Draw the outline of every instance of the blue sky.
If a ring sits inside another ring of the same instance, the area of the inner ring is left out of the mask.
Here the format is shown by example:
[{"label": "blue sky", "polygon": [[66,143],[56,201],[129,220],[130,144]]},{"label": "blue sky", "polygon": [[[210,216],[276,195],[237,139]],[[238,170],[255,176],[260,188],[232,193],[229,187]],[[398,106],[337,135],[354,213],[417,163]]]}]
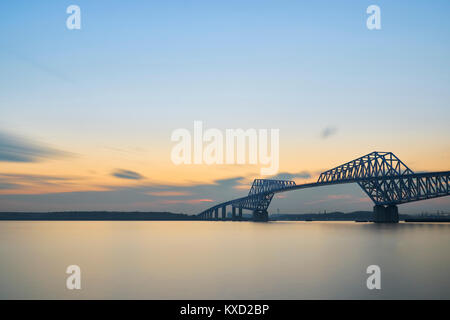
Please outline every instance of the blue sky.
[{"label": "blue sky", "polygon": [[[1,195],[11,210],[21,210],[36,206],[44,211],[49,196],[57,203],[62,191],[71,201],[54,207],[73,209],[91,192],[140,188],[142,182],[112,180],[116,171],[132,171],[147,179],[145,185],[209,185],[215,181],[240,177],[251,180],[255,168],[204,168],[202,172],[188,167],[173,169],[169,160],[171,132],[177,128],[192,128],[193,120],[202,120],[211,128],[280,128],[281,171],[293,173],[307,171],[314,174],[375,150],[392,151],[415,170],[448,170],[450,151],[448,122],[450,114],[449,1],[120,1],[7,1],[0,3],[0,129],[6,134],[19,137],[71,156],[27,163],[0,163],[0,174],[28,175],[31,183],[39,175],[69,179],[71,184],[52,187],[48,192],[33,196],[17,192]],[[279,204],[281,211],[324,210],[323,200],[329,195],[326,191],[312,194],[314,201],[302,200],[300,193]],[[343,187],[331,192],[353,196],[329,202],[326,209],[363,209],[369,204],[356,204],[360,191]],[[141,210],[164,207],[128,190],[117,197],[123,202]],[[381,30],[371,31],[366,28],[366,7],[376,3],[381,9]],[[81,7],[81,30],[67,30],[66,25],[66,9],[71,3]],[[221,195],[207,192],[194,196],[219,201],[246,191],[230,189]],[[99,203],[89,200],[85,209],[111,205],[106,200]],[[428,202],[432,209],[448,209],[448,202]],[[323,140],[320,133],[333,127],[333,134]],[[172,203],[167,209],[183,210],[183,203]],[[193,213],[205,205],[186,204]],[[4,176],[3,186],[18,182]]]}]

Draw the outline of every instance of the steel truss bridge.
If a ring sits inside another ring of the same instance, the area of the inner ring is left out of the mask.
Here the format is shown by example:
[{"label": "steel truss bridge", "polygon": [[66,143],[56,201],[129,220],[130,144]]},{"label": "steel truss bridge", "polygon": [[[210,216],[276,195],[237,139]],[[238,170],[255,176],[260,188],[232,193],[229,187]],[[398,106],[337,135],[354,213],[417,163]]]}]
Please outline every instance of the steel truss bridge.
[{"label": "steel truss bridge", "polygon": [[[267,210],[275,194],[290,191],[321,186],[351,183],[357,183],[374,203],[374,222],[398,222],[398,210],[397,205],[410,202],[423,200],[446,196],[450,194],[450,171],[436,172],[415,173],[391,152],[373,152],[324,172],[320,174],[317,182],[297,185],[294,181],[287,180],[255,179],[247,196],[221,203],[209,208],[198,214],[199,218],[205,220],[226,220],[226,206],[232,206],[232,220],[242,220],[242,209],[253,211],[253,221],[268,221],[268,215]],[[219,209],[222,213],[219,218]]]}]

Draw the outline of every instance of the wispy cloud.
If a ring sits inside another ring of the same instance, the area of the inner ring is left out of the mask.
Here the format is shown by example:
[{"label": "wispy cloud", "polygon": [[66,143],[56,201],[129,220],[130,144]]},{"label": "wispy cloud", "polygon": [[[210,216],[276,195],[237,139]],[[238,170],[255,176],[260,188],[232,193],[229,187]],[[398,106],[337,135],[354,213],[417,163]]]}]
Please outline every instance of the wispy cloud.
[{"label": "wispy cloud", "polygon": [[65,73],[51,65],[51,63],[43,63],[29,56],[21,54],[22,53],[12,51],[7,48],[3,47],[1,49],[5,52],[9,53],[12,57],[26,64],[43,73],[62,81],[69,83],[74,83],[73,80],[68,77]]},{"label": "wispy cloud", "polygon": [[298,179],[308,179],[312,176],[310,172],[306,171],[302,171],[300,172],[294,173],[284,172],[278,173],[278,174],[271,177],[271,179],[289,180]]},{"label": "wispy cloud", "polygon": [[[4,173],[0,173],[0,194],[43,194],[51,192],[68,192],[79,189],[86,189],[86,187],[80,182],[87,177],[79,176],[54,176],[50,175],[28,174]],[[89,190],[104,190],[104,188],[98,188],[90,187]]]},{"label": "wispy cloud", "polygon": [[233,187],[239,185],[240,182],[246,178],[240,176],[238,177],[236,177],[224,179],[219,179],[214,181],[214,183],[223,187]]},{"label": "wispy cloud", "polygon": [[169,199],[160,201],[161,204],[187,204],[194,205],[206,202],[214,202],[214,200],[204,198],[206,199],[185,199],[187,200],[181,199]]},{"label": "wispy cloud", "polygon": [[0,178],[0,180],[0,190],[8,190],[18,188],[20,187],[20,185],[13,183],[3,182],[2,183]]},{"label": "wispy cloud", "polygon": [[13,180],[17,182],[40,182],[42,183],[47,182],[62,181],[66,181],[74,179],[71,177],[51,176],[47,175],[27,174],[17,174],[1,173],[0,175],[0,179],[8,179]]},{"label": "wispy cloud", "polygon": [[321,138],[324,139],[325,139],[336,134],[337,132],[338,131],[336,127],[329,126],[325,128],[324,128],[321,133]]},{"label": "wispy cloud", "polygon": [[352,200],[355,201],[355,197],[353,195],[349,194],[329,194],[331,195],[327,195],[325,198],[313,201],[306,202],[305,204],[309,205],[316,204],[333,201],[340,200],[348,201]]},{"label": "wispy cloud", "polygon": [[0,161],[9,162],[36,162],[41,160],[45,158],[58,157],[68,155],[68,153],[48,147],[39,144],[25,138],[20,137],[4,132],[0,132]]},{"label": "wispy cloud", "polygon": [[138,180],[140,180],[144,178],[142,175],[136,172],[128,170],[118,169],[111,174],[115,177],[123,179]]},{"label": "wispy cloud", "polygon": [[152,196],[161,197],[169,197],[184,196],[188,196],[192,194],[188,192],[178,191],[156,191],[154,192],[148,192],[147,194]]}]

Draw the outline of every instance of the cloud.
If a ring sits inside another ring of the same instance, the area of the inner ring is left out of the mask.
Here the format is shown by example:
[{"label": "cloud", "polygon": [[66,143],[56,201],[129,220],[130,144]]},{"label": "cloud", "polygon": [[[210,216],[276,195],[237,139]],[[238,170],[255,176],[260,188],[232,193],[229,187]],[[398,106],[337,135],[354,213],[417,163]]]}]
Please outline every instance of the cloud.
[{"label": "cloud", "polygon": [[214,183],[221,186],[226,187],[234,187],[240,185],[239,181],[240,183],[243,179],[244,181],[244,177],[232,177],[234,178],[221,179],[215,180]]},{"label": "cloud", "polygon": [[329,195],[328,194],[327,199],[332,200],[339,200],[352,199],[353,197],[353,195],[347,194],[334,194],[336,195],[331,194],[333,195]]},{"label": "cloud", "polygon": [[2,178],[3,179],[10,179],[16,181],[36,182],[40,182],[42,183],[44,182],[61,181],[73,180],[75,178],[71,177],[51,176],[46,175],[28,174],[18,174],[0,173],[0,182]]},{"label": "cloud", "polygon": [[290,180],[297,179],[295,178],[302,179],[308,179],[312,176],[310,172],[306,171],[300,171],[302,172],[295,173],[283,172],[271,177],[271,179]]},{"label": "cloud", "polygon": [[156,191],[154,192],[148,192],[147,194],[152,196],[163,197],[169,197],[184,196],[188,196],[192,194],[188,192],[176,191]]},{"label": "cloud", "polygon": [[83,188],[81,182],[86,177],[78,176],[56,176],[33,174],[0,173],[0,193],[5,194],[13,194],[11,193],[20,194],[36,194],[52,192],[64,192],[72,190],[74,187]]},{"label": "cloud", "polygon": [[112,175],[118,178],[124,179],[139,180],[143,179],[143,176],[136,172],[128,170],[118,169],[112,173]]},{"label": "cloud", "polygon": [[[339,200],[351,200],[355,201],[355,196],[350,194],[332,194],[328,195],[324,198],[318,200],[306,202],[305,204],[311,205],[312,204],[317,204],[321,203],[334,201]],[[359,201],[360,199],[361,198],[356,199]]]},{"label": "cloud", "polygon": [[[197,213],[219,201],[224,201],[242,196],[246,194],[235,190],[232,186],[243,178],[222,179],[208,183],[204,183],[184,185],[143,184],[131,186],[101,186],[103,190],[67,191],[36,194],[29,194],[16,192],[12,194],[0,194],[0,204],[7,200],[11,203],[2,210],[19,211],[29,210],[36,211],[105,210],[122,210],[126,211],[139,209],[145,211],[169,211],[174,212]],[[116,170],[119,175],[130,170]],[[10,183],[14,181],[2,181],[0,176],[0,183]]]},{"label": "cloud", "polygon": [[187,204],[194,205],[206,202],[214,202],[214,200],[204,198],[206,199],[189,199],[183,200],[177,199],[163,200],[159,202],[162,204]]},{"label": "cloud", "polygon": [[5,182],[1,182],[1,179],[0,182],[0,190],[6,190],[13,189],[19,187],[20,187],[20,185],[12,183]]},{"label": "cloud", "polygon": [[74,83],[72,79],[71,79],[63,72],[57,68],[55,68],[50,64],[41,63],[41,62],[21,53],[9,50],[9,49],[2,47],[2,51],[9,53],[12,57],[31,66],[37,70],[55,78],[56,79],[61,80],[68,83]]},{"label": "cloud", "polygon": [[42,146],[24,138],[15,136],[4,132],[0,132],[0,161],[7,162],[36,162],[46,158],[63,156],[68,154],[65,152],[61,151],[48,147]]},{"label": "cloud", "polygon": [[337,128],[335,127],[330,126],[325,128],[324,128],[321,133],[321,138],[324,139],[325,139],[331,136],[336,134],[337,132]]}]

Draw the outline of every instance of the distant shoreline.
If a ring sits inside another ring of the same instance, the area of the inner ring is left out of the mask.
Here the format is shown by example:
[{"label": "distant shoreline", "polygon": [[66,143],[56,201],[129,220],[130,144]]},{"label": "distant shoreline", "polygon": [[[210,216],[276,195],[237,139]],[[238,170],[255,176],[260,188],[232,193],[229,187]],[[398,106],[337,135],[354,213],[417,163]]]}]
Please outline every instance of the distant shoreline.
[{"label": "distant shoreline", "polygon": [[[190,215],[181,213],[161,212],[125,212],[103,211],[70,211],[66,212],[0,212],[0,221],[205,221],[194,215]],[[357,211],[349,213],[338,212],[324,213],[294,214],[274,214],[270,215],[269,221],[342,221],[371,222],[373,213],[369,211]],[[446,216],[416,216],[402,214],[399,219],[406,222],[450,222],[450,217]],[[241,221],[252,221],[251,215],[245,215]],[[224,221],[232,221],[230,216]]]},{"label": "distant shoreline", "polygon": [[90,212],[57,212],[37,213],[15,212],[0,212],[0,221],[184,221],[197,220],[197,217],[184,214],[165,212],[113,212],[94,211]]}]

